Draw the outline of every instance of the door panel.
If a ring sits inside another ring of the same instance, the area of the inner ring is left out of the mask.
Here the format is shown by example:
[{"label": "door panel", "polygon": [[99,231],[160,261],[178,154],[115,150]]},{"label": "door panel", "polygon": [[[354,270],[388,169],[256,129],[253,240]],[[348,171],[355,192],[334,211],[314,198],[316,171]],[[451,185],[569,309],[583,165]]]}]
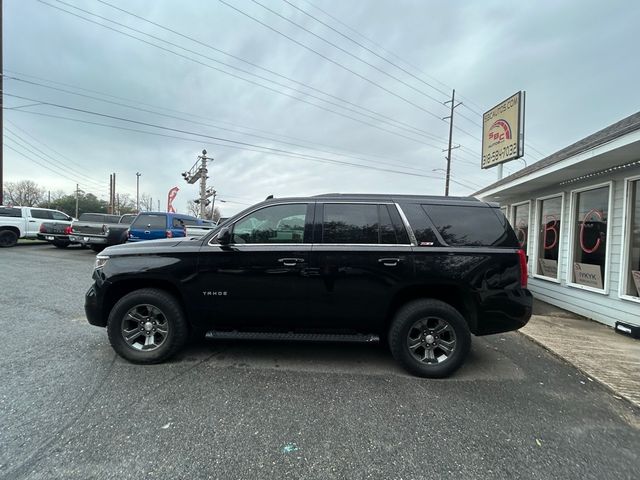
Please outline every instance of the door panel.
[{"label": "door panel", "polygon": [[410,282],[413,275],[413,267],[411,246],[379,245],[380,246],[334,245],[314,244],[311,253],[310,268],[308,274],[312,277],[309,307],[309,322],[320,327],[339,329],[352,329],[367,333],[377,331],[384,320],[392,297],[401,286]]},{"label": "door panel", "polygon": [[197,289],[193,294],[195,303],[202,306],[202,318],[204,323],[211,328],[226,329],[244,329],[303,328],[308,308],[308,271],[311,246],[307,244],[297,245],[263,245],[203,246],[200,253]]}]

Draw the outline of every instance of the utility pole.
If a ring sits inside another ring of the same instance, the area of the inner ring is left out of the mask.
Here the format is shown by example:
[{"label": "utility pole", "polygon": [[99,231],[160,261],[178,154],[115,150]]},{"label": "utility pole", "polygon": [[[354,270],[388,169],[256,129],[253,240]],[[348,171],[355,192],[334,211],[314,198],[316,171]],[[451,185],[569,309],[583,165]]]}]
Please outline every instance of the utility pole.
[{"label": "utility pole", "polygon": [[75,214],[75,218],[78,218],[79,216],[79,184],[76,184],[76,197]]},{"label": "utility pole", "polygon": [[214,218],[215,210],[215,201],[217,194],[216,190],[214,188],[212,195],[212,199],[211,216],[211,220],[215,219]]},{"label": "utility pole", "polygon": [[[0,0],[0,127],[3,132],[3,45],[4,47],[3,38],[3,30],[2,26],[3,22],[2,14],[3,4],[2,0]],[[3,204],[4,185],[3,180],[3,136],[0,134],[0,205]]]},{"label": "utility pole", "polygon": [[116,211],[116,215],[120,215],[120,207],[119,194],[118,193],[116,197],[117,201],[117,204],[116,202],[117,207]]},{"label": "utility pole", "polygon": [[141,175],[141,173],[137,172],[136,175],[137,179],[136,194],[136,213],[139,213],[140,211],[139,196],[139,179]]},{"label": "utility pole", "polygon": [[50,208],[51,197],[51,193],[49,189],[48,194],[48,199],[47,208]]},{"label": "utility pole", "polygon": [[194,203],[199,204],[200,210],[200,218],[206,218],[206,209],[208,202],[208,198],[212,196],[215,192],[212,188],[208,189],[207,188],[206,182],[208,178],[207,162],[208,160],[212,161],[215,159],[206,156],[207,151],[203,150],[201,155],[197,157],[200,162],[200,166],[198,168],[198,160],[188,172],[183,172],[182,175],[186,182],[190,184],[193,184],[200,180],[200,193],[199,198],[194,200]]},{"label": "utility pole", "polygon": [[160,200],[157,200],[158,210],[157,210],[159,213],[160,209]]},{"label": "utility pole", "polygon": [[[445,185],[445,196],[449,195],[450,172],[451,170],[451,158],[452,144],[454,109],[458,106],[462,104],[462,102],[455,104],[455,90],[454,88],[452,94],[452,98],[450,101],[444,102],[445,105],[451,102],[450,116],[442,118],[444,120],[449,119],[450,123],[449,128],[449,136],[447,154],[447,163]],[[452,148],[458,148],[458,146]]]}]

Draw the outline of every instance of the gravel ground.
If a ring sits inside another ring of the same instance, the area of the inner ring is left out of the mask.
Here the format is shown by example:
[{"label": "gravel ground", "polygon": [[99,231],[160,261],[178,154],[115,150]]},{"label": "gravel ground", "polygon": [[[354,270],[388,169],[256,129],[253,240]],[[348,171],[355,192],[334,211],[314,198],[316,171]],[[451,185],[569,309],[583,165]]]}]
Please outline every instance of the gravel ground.
[{"label": "gravel ground", "polygon": [[59,250],[47,245],[23,245],[0,251],[0,479],[266,478],[344,479],[523,478],[636,479],[640,468],[640,411],[517,333],[475,339],[469,361],[454,377],[444,380],[413,379],[396,366],[387,350],[381,346],[236,342],[199,342],[170,362],[154,366],[134,366],[117,357],[109,346],[105,330],[85,323],[82,297],[89,286],[94,253],[77,248]]}]

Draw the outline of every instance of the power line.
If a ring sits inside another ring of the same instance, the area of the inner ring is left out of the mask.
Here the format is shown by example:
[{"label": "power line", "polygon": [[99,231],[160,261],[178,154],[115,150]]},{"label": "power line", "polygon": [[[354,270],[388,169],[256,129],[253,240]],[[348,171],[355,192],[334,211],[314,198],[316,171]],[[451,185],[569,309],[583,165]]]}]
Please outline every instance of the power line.
[{"label": "power line", "polygon": [[[112,115],[49,102],[42,101],[42,105],[48,105],[54,107],[116,120],[159,129],[196,136],[213,140],[227,142],[236,145],[257,148],[276,153],[294,155],[302,158],[359,167],[376,170],[408,175],[431,178],[421,174],[401,171],[341,161],[295,152],[229,139],[205,134],[197,132],[191,132],[186,130],[173,128]],[[33,100],[26,97],[5,93],[9,97]],[[30,112],[21,112],[24,113],[32,113]]]},{"label": "power line", "polygon": [[[437,103],[438,105],[442,105],[442,101],[423,91],[369,62],[321,36],[283,15],[268,7],[256,0],[251,0],[251,1],[297,27],[346,54],[351,57],[360,62],[396,81]],[[319,22],[319,20],[285,0],[290,5]]]},{"label": "power line", "polygon": [[92,183],[96,185],[92,188],[97,188],[103,184],[85,175],[80,174],[69,167],[56,160],[23,138],[7,127],[5,125],[4,129],[10,134],[18,139],[17,141],[10,137],[7,137],[31,154],[51,164],[62,171],[65,171],[66,175],[73,175],[76,180],[76,184],[78,179],[83,178],[82,183]]},{"label": "power line", "polygon": [[[291,82],[345,103],[393,122],[411,129],[422,136],[425,133],[419,128],[385,115],[353,102],[341,97],[332,94],[272,70],[203,42],[191,36],[186,35],[178,31],[134,13],[112,4],[103,0],[97,0],[98,2],[150,24],[212,50],[254,67]],[[234,66],[225,63],[224,65],[234,68]],[[108,21],[113,21],[103,17],[97,16]],[[438,137],[432,136],[433,139],[439,140]],[[91,14],[91,12],[83,11]]]},{"label": "power line", "polygon": [[[33,136],[26,131],[10,120],[6,118],[6,122],[10,124],[16,129],[21,132],[32,140],[38,143],[64,159],[80,168],[84,169],[86,167],[78,163],[66,156],[60,153],[45,143],[38,139]],[[55,161],[57,160],[52,158],[54,157],[39,149],[32,144],[27,142],[23,139],[21,139],[43,154],[51,158]],[[96,181],[95,182],[102,186],[104,182]],[[92,177],[86,176],[88,178]]]},{"label": "power line", "polygon": [[[343,113],[328,108],[295,96],[214,66],[135,36],[104,24],[95,21],[51,4],[43,0],[37,0],[42,4],[128,37],[211,69],[254,85],[318,108],[400,137],[414,141],[433,148],[439,147],[400,133]],[[54,0],[88,14],[123,27],[135,32],[149,37],[203,58],[229,67],[255,77],[304,95],[355,113],[382,123],[390,125],[394,128],[427,138],[435,139],[441,141],[442,139],[434,135],[418,130],[417,127],[396,125],[389,122],[403,123],[389,117],[389,121],[378,118],[374,118],[369,115],[335,103],[314,95],[280,83],[262,76],[225,63],[211,57],[123,24],[72,5],[67,4],[59,0]],[[376,115],[386,117],[377,113]]]},{"label": "power line", "polygon": [[[8,148],[27,160],[32,162],[56,175],[57,175],[69,181],[68,173],[58,171],[53,169],[45,164],[42,163],[30,156],[26,155],[10,145],[5,143],[4,147]],[[4,136],[5,139],[10,141],[16,143],[16,145],[21,146],[17,142],[9,137]]]},{"label": "power line", "polygon": [[[209,120],[210,117],[205,116],[192,112],[186,112],[140,101],[135,99],[113,95],[95,90],[85,88],[80,86],[57,81],[42,77],[5,69],[6,72],[23,77],[31,78],[45,82],[99,95],[106,97],[149,107],[156,109],[205,120]],[[218,122],[251,132],[256,132],[292,140],[335,150],[342,152],[352,153],[380,158],[387,161],[387,157],[371,153],[365,153],[352,151],[333,145],[329,145],[305,139],[296,138],[292,136],[236,124],[235,123],[217,119]],[[189,118],[188,121],[195,124],[210,126],[216,128],[223,128],[210,123],[196,122]],[[33,82],[34,84],[48,88],[53,88],[38,82]],[[22,80],[18,78],[5,75],[7,79]],[[249,135],[245,132],[235,130],[234,132],[246,135]],[[37,102],[27,105],[30,106],[41,105]],[[99,100],[104,100],[91,96],[87,96]],[[186,117],[175,117],[182,118],[187,121]],[[76,94],[74,91],[69,93]],[[281,141],[277,139],[274,141]]]},{"label": "power line", "polygon": [[277,29],[241,10],[223,0],[219,0],[220,2],[243,15],[262,25],[272,31],[286,38],[292,42],[310,51],[333,64],[349,72],[367,82],[373,85],[395,97],[433,117],[442,120],[441,117],[434,113],[404,97],[390,90],[382,85],[363,75],[336,61],[314,49]]},{"label": "power line", "polygon": [[[235,130],[209,123],[195,121],[191,119],[163,113],[122,103],[104,99],[91,95],[84,94],[46,85],[41,83],[26,80],[15,77],[5,76],[5,78],[54,90],[69,94],[91,99],[135,110],[184,121],[189,123],[216,128],[220,130],[227,131],[234,133],[239,133],[266,140],[282,143],[287,145],[305,148],[327,154],[337,154],[334,152],[329,152],[310,147],[302,144],[284,141],[261,135],[243,133]],[[364,159],[358,156],[344,153],[339,153],[340,155],[351,158],[399,167],[421,171],[406,165],[387,161],[383,162]]]}]

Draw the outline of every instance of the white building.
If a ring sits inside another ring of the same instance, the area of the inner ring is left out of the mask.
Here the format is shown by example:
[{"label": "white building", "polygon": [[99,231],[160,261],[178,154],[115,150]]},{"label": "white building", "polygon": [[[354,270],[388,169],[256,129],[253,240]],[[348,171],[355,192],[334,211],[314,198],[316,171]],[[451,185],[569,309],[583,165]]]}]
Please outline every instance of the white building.
[{"label": "white building", "polygon": [[611,326],[618,322],[640,327],[640,111],[551,155],[477,192],[476,197],[501,204],[528,255],[529,261],[529,287],[536,298]]}]

